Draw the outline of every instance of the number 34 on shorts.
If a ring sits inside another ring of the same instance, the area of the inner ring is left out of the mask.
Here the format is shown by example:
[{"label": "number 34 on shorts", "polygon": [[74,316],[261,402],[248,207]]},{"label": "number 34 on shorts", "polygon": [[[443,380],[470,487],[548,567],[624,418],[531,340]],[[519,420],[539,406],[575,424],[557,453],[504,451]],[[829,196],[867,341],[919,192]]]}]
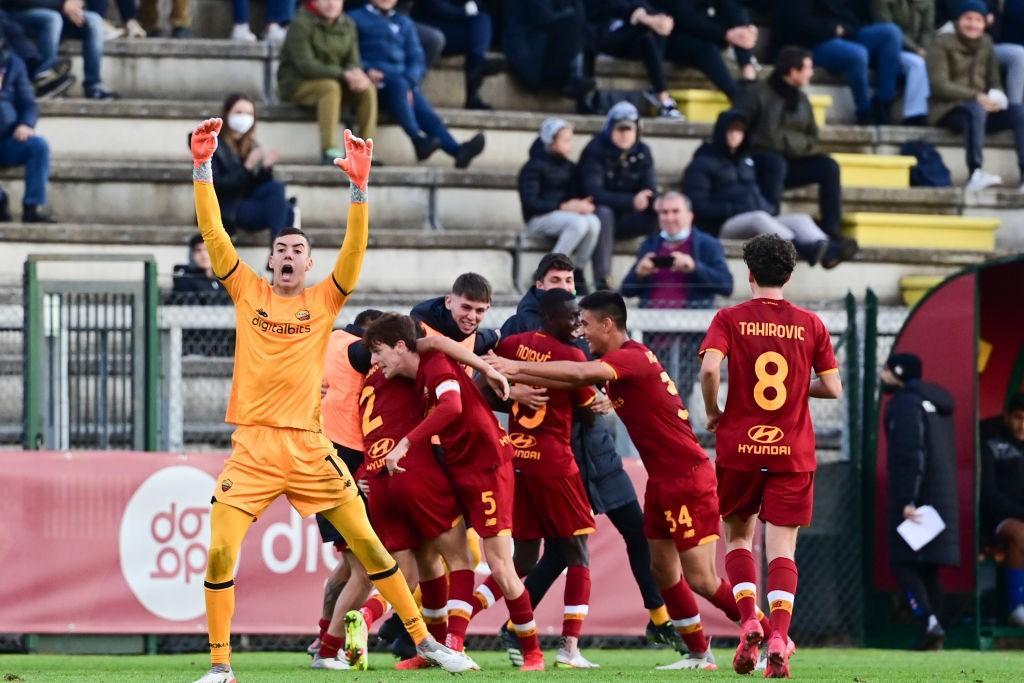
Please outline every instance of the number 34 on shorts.
[{"label": "number 34 on shorts", "polygon": [[693,521],[686,505],[682,505],[678,510],[664,510],[663,513],[670,533],[675,534],[680,527],[684,527],[683,538],[689,539],[693,537],[696,533],[693,527]]}]

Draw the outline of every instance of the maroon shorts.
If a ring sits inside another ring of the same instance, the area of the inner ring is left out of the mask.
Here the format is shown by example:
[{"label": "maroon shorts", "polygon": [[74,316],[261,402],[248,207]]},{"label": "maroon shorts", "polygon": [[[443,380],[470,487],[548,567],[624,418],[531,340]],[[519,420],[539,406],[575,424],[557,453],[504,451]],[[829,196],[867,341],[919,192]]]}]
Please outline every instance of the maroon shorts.
[{"label": "maroon shorts", "polygon": [[459,505],[467,520],[467,525],[474,529],[482,539],[501,535],[510,537],[512,530],[512,516],[514,497],[514,474],[511,462],[507,462],[490,469],[466,472],[459,471],[449,472],[451,485]]},{"label": "maroon shorts", "polygon": [[391,552],[413,549],[451,529],[461,518],[461,512],[448,480],[444,473],[438,469],[427,469],[370,478],[369,511],[373,526],[386,549]]},{"label": "maroon shorts", "polygon": [[514,539],[529,540],[548,538],[563,538],[594,533],[595,521],[579,474],[564,476],[542,476],[520,473],[515,474],[514,514],[513,535]]},{"label": "maroon shorts", "polygon": [[717,474],[721,516],[725,518],[734,515],[745,519],[757,513],[761,521],[778,526],[809,526],[812,520],[813,506],[813,472],[767,472],[717,467]]},{"label": "maroon shorts", "polygon": [[644,501],[644,532],[647,539],[660,540],[673,539],[678,550],[682,552],[718,539],[721,525],[716,487],[715,470],[709,461],[703,461],[682,475],[668,479],[648,479]]}]

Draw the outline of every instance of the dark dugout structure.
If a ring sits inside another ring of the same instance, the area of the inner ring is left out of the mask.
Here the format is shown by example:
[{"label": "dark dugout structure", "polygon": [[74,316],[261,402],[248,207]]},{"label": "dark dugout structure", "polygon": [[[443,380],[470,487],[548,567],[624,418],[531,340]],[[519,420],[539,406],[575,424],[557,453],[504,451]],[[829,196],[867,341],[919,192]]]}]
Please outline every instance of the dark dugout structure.
[{"label": "dark dugout structure", "polygon": [[[924,381],[938,384],[951,393],[956,401],[954,420],[960,539],[960,567],[943,568],[940,576],[946,602],[940,618],[947,632],[946,647],[987,648],[1001,638],[1024,638],[1024,629],[1006,627],[998,554],[986,546],[979,524],[980,453],[977,423],[982,419],[1001,414],[1008,397],[1024,388],[1024,255],[989,262],[955,273],[927,293],[911,311],[892,346],[892,351],[916,353],[923,361]],[[882,418],[886,401],[879,400],[877,370],[886,360],[874,334],[870,292],[865,327],[864,423],[865,604],[864,645],[874,647],[911,648],[921,635],[890,572],[886,525],[887,491],[886,442]]]}]

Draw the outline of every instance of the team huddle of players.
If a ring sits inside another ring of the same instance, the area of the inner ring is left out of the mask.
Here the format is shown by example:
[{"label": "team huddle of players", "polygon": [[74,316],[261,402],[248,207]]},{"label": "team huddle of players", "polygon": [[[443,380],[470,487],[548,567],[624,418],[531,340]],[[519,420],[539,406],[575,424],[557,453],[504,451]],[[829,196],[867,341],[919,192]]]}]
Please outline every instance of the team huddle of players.
[{"label": "team huddle of players", "polygon": [[[685,645],[685,657],[663,669],[716,669],[694,595],[699,593],[741,627],[733,668],[741,674],[753,671],[766,641],[765,677],[787,677],[793,645],[787,634],[796,590],[795,530],[810,523],[815,455],[807,397],[835,398],[841,390],[830,338],[819,318],[784,301],[781,292],[797,261],[790,242],[766,235],[749,242],[744,249],[754,299],[718,312],[701,347],[701,385],[710,429],[717,432],[717,461],[713,465],[691,429],[687,408],[655,354],[627,334],[627,311],[620,294],[602,290],[577,301],[573,292],[554,287],[540,296],[540,329],[502,338],[476,329],[489,305],[489,288],[479,275],[461,276],[450,295],[434,302],[435,318],[365,311],[354,326],[330,334],[330,323],[351,291],[361,258],[350,242],[354,230],[365,232],[370,145],[346,134],[346,159],[337,162],[353,183],[346,241],[330,280],[308,289],[300,286],[311,265],[308,238],[297,231],[276,240],[270,263],[275,283],[240,286],[239,260],[232,250],[213,264],[239,309],[235,380],[227,420],[240,425],[213,503],[211,552],[206,584],[212,667],[201,683],[232,683],[229,638],[234,580],[223,581],[248,523],[277,495],[285,494],[300,513],[319,512],[347,544],[349,579],[339,603],[352,600],[357,572],[378,589],[361,605],[322,624],[313,668],[366,668],[366,629],[392,606],[416,645],[415,654],[397,664],[401,670],[438,665],[452,672],[477,668],[464,653],[465,632],[473,616],[504,597],[521,670],[544,670],[530,596],[521,578],[536,561],[542,539],[560,544],[569,565],[557,667],[594,668],[577,647],[591,594],[585,539],[596,526],[569,440],[574,420],[614,410],[634,442],[648,474],[643,517],[654,573],[672,625]],[[267,355],[315,338],[323,359],[313,364],[325,396],[312,413],[325,431],[282,422],[270,403],[275,385],[290,383],[308,400],[308,371],[297,379],[267,367]],[[204,239],[213,244],[220,221],[208,204],[209,158],[220,124],[207,122],[193,133],[198,212]],[[768,616],[757,607],[753,530],[759,517],[766,522]],[[242,360],[266,373],[251,401],[268,409],[253,422],[237,409]],[[314,331],[291,335],[246,320],[277,319],[287,310]],[[475,587],[473,545],[477,537],[492,574]],[[729,391],[724,411],[717,406],[721,362],[729,359]],[[728,581],[715,570],[716,544],[724,527]],[[362,509],[349,470],[366,483],[368,515]],[[309,488],[313,472],[325,478],[323,495]],[[503,430],[492,409],[509,412],[509,430]],[[320,458],[325,432],[337,450]],[[482,280],[488,294],[467,297]],[[258,348],[263,357],[248,357],[244,344]],[[412,602],[412,587],[418,586],[420,606]],[[260,457],[266,447],[285,454]]]}]

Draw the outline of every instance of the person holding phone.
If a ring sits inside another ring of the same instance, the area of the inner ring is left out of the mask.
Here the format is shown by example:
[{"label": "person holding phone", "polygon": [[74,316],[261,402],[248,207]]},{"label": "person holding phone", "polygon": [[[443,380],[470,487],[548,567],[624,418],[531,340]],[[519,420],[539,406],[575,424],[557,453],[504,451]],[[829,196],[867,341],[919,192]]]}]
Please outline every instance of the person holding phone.
[{"label": "person holding phone", "polygon": [[[656,199],[654,204],[659,230],[646,239],[639,248],[636,262],[622,283],[621,292],[624,297],[638,297],[642,308],[713,308],[715,295],[730,296],[733,289],[733,278],[725,259],[723,248],[716,238],[694,227],[690,200],[680,192],[668,192]],[[690,396],[696,375],[696,352],[703,335],[699,333],[655,333],[645,336],[645,343],[657,354],[676,383],[679,393],[685,404]]]}]

